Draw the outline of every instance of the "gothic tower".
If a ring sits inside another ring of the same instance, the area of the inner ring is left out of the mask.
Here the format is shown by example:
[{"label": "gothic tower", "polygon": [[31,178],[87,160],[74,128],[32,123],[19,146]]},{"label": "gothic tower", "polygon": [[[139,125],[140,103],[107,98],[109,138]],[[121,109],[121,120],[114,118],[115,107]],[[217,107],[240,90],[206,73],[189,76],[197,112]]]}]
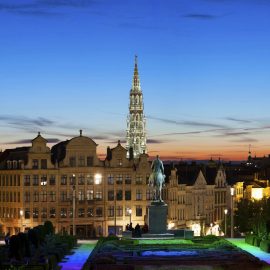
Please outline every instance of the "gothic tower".
[{"label": "gothic tower", "polygon": [[132,85],[130,92],[129,114],[127,118],[127,124],[126,147],[127,151],[128,149],[127,156],[128,158],[132,158],[132,154],[134,158],[138,158],[141,153],[147,153],[146,142],[146,131],[145,126],[146,122],[145,117],[143,113],[143,96],[140,84],[137,61],[137,56],[135,56],[135,64]]}]

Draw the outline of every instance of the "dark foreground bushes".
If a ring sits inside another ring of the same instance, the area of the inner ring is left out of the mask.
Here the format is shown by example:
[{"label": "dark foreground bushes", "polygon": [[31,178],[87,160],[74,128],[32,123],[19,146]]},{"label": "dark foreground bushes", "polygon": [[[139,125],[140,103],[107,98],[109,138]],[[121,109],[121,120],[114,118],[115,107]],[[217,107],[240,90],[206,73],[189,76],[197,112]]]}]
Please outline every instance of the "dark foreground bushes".
[{"label": "dark foreground bushes", "polygon": [[259,237],[258,236],[253,234],[250,234],[245,237],[245,242],[248,244],[258,247],[263,251],[270,253],[270,240],[266,239],[263,239]]},{"label": "dark foreground bushes", "polygon": [[11,266],[21,269],[40,269],[53,270],[58,268],[57,264],[64,258],[77,243],[77,239],[75,237],[68,235],[58,235],[53,233],[53,226],[48,220],[44,225],[40,225],[31,229],[26,233],[20,233],[17,235],[10,236],[9,245],[0,247],[0,269],[12,269]]}]

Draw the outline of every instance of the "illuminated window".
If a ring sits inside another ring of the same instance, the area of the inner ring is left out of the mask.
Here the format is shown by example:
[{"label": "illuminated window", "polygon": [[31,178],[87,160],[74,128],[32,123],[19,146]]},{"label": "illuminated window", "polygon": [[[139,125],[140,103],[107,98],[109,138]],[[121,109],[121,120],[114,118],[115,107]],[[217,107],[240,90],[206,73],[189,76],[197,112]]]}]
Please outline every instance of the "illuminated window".
[{"label": "illuminated window", "polygon": [[93,196],[94,192],[92,189],[88,189],[86,194],[87,198],[87,200],[93,200]]},{"label": "illuminated window", "polygon": [[84,199],[84,191],[83,190],[79,190],[78,195],[78,199],[79,201],[83,201]]},{"label": "illuminated window", "polygon": [[50,208],[50,218],[55,218],[56,216],[56,209],[54,208]]},{"label": "illuminated window", "polygon": [[66,218],[67,216],[67,209],[65,208],[61,208],[60,215],[61,218]]},{"label": "illuminated window", "polygon": [[87,216],[89,217],[93,217],[94,215],[94,209],[92,208],[88,208],[87,211]]},{"label": "illuminated window", "polygon": [[102,191],[98,190],[97,190],[95,194],[95,198],[98,200],[101,200],[102,198]]},{"label": "illuminated window", "polygon": [[39,214],[39,212],[38,208],[34,208],[33,211],[33,218],[36,219],[38,218]]}]

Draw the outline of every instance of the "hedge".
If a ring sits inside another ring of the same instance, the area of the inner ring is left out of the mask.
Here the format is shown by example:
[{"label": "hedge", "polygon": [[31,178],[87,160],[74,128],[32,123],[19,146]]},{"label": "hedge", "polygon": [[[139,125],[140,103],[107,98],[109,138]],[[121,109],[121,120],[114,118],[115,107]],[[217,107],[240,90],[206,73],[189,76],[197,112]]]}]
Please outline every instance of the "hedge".
[{"label": "hedge", "polygon": [[260,244],[260,248],[261,250],[266,252],[269,253],[270,253],[270,240],[262,240]]}]

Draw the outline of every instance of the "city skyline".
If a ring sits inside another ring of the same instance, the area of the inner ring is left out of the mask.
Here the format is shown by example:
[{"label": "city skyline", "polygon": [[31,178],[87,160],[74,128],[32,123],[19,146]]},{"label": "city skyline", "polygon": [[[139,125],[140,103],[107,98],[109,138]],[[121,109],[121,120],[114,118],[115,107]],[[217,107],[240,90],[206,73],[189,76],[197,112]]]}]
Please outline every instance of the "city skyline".
[{"label": "city skyline", "polygon": [[146,117],[147,145],[149,156],[158,154],[164,159],[202,159],[243,160],[247,158],[250,144],[252,155],[262,156],[270,154],[270,119],[268,106],[270,81],[269,72],[270,19],[268,15],[270,10],[270,3],[265,0],[229,0],[157,1],[124,1],[36,0],[11,1],[0,1],[0,23],[4,26],[0,30],[1,39],[0,48],[1,59],[0,74],[1,103],[0,116],[0,150],[28,145],[38,132],[49,141],[50,145],[79,135],[79,129],[83,129],[83,135],[88,136],[98,143],[98,152],[101,157],[105,156],[107,146],[115,147],[119,139],[125,147],[126,121],[128,115],[129,93],[131,88],[134,65],[134,54],[138,55],[138,68],[144,100],[144,112]]}]

